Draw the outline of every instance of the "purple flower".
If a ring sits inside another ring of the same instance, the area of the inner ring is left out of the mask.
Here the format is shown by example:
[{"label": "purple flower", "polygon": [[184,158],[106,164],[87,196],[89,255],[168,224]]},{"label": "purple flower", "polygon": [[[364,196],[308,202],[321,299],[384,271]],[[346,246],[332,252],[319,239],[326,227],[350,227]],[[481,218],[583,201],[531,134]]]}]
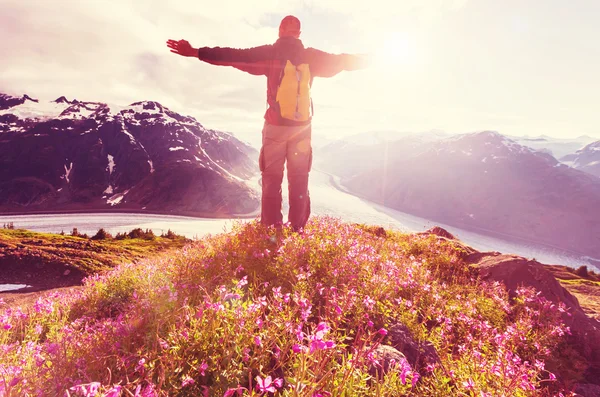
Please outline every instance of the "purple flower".
[{"label": "purple flower", "polygon": [[378,334],[382,335],[383,336],[387,335],[388,333],[388,331],[386,329],[382,328],[378,330]]},{"label": "purple flower", "polygon": [[238,300],[242,297],[239,294],[235,293],[229,293],[224,296],[224,301],[237,300]]},{"label": "purple flower", "polygon": [[182,381],[182,388],[184,388],[188,386],[192,385],[196,382],[191,377],[187,376],[185,376]]},{"label": "purple flower", "polygon": [[143,358],[139,360],[137,365],[135,369],[135,371],[142,371],[145,367],[145,362],[146,362],[145,358]]},{"label": "purple flower", "polygon": [[73,391],[82,395],[85,397],[93,397],[97,395],[100,387],[102,385],[98,382],[92,382],[88,384],[83,384],[72,387],[69,390]]},{"label": "purple flower", "polygon": [[462,382],[463,386],[468,390],[473,390],[475,386],[475,384],[471,378],[469,378],[468,381],[466,381]]},{"label": "purple flower", "polygon": [[294,344],[292,347],[292,351],[295,353],[300,353],[304,351],[305,349],[305,347],[298,344]]},{"label": "purple flower", "polygon": [[241,288],[246,285],[248,284],[247,278],[249,277],[245,276],[237,283],[237,288]]},{"label": "purple flower", "polygon": [[199,367],[199,371],[203,377],[204,375],[205,377],[205,372],[208,368],[208,364],[204,361],[203,362]]},{"label": "purple flower", "polygon": [[283,384],[283,380],[281,378],[277,378],[274,380],[272,380],[271,376],[267,376],[264,380],[258,375],[256,378],[257,383],[256,388],[262,393],[270,392],[275,393],[277,388],[281,388]]},{"label": "purple flower", "polygon": [[104,397],[119,397],[121,392],[122,387],[119,385],[114,385],[112,389],[108,390]]},{"label": "purple flower", "polygon": [[247,389],[238,385],[238,387],[236,388],[231,388],[227,390],[223,396],[224,397],[229,397],[233,396],[238,393],[243,395],[243,391]]}]

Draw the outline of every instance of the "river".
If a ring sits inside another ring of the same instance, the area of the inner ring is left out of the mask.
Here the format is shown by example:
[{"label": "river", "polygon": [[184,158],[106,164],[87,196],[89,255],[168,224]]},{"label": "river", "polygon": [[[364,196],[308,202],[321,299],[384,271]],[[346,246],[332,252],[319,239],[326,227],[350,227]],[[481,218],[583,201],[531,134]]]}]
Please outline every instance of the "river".
[{"label": "river", "polygon": [[[312,211],[313,215],[327,215],[340,218],[349,222],[356,222],[382,226],[386,228],[409,232],[424,231],[434,226],[441,226],[464,242],[481,251],[496,251],[513,254],[535,259],[545,264],[558,264],[574,267],[585,265],[592,269],[596,260],[560,249],[523,241],[517,242],[464,230],[407,214],[387,208],[357,197],[347,192],[337,184],[333,176],[315,170],[311,173],[310,190]],[[134,228],[151,229],[157,234],[166,233],[168,229],[191,238],[200,238],[209,234],[215,234],[230,230],[234,222],[244,222],[243,220],[223,219],[205,219],[177,216],[139,214],[104,213],[100,214],[71,214],[0,216],[0,225],[11,222],[17,227],[36,231],[58,233],[62,231],[69,234],[75,226],[80,233],[94,234],[98,229],[103,228],[113,234],[129,231]],[[260,183],[258,177],[249,183]],[[284,183],[283,191],[288,192]],[[284,205],[285,213],[288,205]]]}]

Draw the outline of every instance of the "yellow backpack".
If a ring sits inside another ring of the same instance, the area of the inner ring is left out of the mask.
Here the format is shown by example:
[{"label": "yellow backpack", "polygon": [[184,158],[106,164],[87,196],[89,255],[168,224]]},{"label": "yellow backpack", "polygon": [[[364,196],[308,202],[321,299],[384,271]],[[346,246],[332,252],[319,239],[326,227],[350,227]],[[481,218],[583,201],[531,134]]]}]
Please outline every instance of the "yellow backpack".
[{"label": "yellow backpack", "polygon": [[308,64],[293,65],[288,59],[284,68],[283,68],[281,81],[277,92],[276,99],[279,105],[281,116],[286,119],[296,121],[308,121],[311,116],[311,105],[310,86],[311,76]]}]

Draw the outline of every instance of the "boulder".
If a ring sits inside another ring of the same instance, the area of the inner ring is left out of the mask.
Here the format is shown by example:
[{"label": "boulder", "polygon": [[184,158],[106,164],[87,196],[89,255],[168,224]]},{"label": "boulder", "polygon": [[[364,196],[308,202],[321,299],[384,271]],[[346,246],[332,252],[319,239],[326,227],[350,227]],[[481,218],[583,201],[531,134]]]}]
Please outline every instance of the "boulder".
[{"label": "boulder", "polygon": [[569,342],[587,361],[589,366],[583,377],[590,383],[600,384],[600,322],[587,316],[582,309],[577,299],[561,285],[545,266],[536,261],[513,255],[505,255],[497,253],[476,253],[468,256],[466,260],[473,260],[469,263],[476,267],[482,280],[493,282],[500,282],[506,286],[510,296],[514,297],[519,287],[531,287],[540,292],[543,297],[555,303],[564,303],[569,310],[563,315],[563,320],[570,328],[572,335]]},{"label": "boulder", "polygon": [[409,329],[404,324],[395,324],[390,327],[388,335],[391,341],[391,345],[405,356],[409,364],[418,371],[422,373],[424,368],[429,364],[435,364],[440,362],[440,358],[432,344],[428,342],[420,343],[413,338]]},{"label": "boulder", "polygon": [[381,379],[389,370],[392,362],[399,363],[406,359],[404,355],[392,346],[386,345],[379,345],[371,352],[373,360],[370,365],[368,371],[371,376]]}]

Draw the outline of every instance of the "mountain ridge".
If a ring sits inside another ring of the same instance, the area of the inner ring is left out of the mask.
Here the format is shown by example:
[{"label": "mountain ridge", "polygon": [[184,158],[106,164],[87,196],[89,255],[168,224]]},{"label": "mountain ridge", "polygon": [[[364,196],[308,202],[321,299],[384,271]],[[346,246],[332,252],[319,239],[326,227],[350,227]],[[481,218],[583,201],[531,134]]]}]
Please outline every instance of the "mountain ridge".
[{"label": "mountain ridge", "polygon": [[203,127],[196,119],[176,113],[156,101],[137,101],[125,107],[96,102],[69,101],[64,95],[51,102],[34,101],[30,96],[16,97],[0,93],[0,164],[0,212],[26,212],[56,210],[109,210],[113,208],[174,214],[223,216],[227,214],[248,213],[256,210],[258,203],[256,192],[244,181],[254,174],[256,151],[229,134]]},{"label": "mountain ridge", "polygon": [[597,204],[600,200],[600,182],[597,178],[564,165],[549,154],[523,146],[497,133],[487,131],[454,137],[434,143],[430,147],[415,154],[389,163],[387,167],[368,171],[347,179],[343,183],[350,191],[375,202],[404,212],[467,229],[476,230],[485,229],[518,237],[525,237],[533,241],[556,246],[600,259],[600,215],[597,210]]}]

